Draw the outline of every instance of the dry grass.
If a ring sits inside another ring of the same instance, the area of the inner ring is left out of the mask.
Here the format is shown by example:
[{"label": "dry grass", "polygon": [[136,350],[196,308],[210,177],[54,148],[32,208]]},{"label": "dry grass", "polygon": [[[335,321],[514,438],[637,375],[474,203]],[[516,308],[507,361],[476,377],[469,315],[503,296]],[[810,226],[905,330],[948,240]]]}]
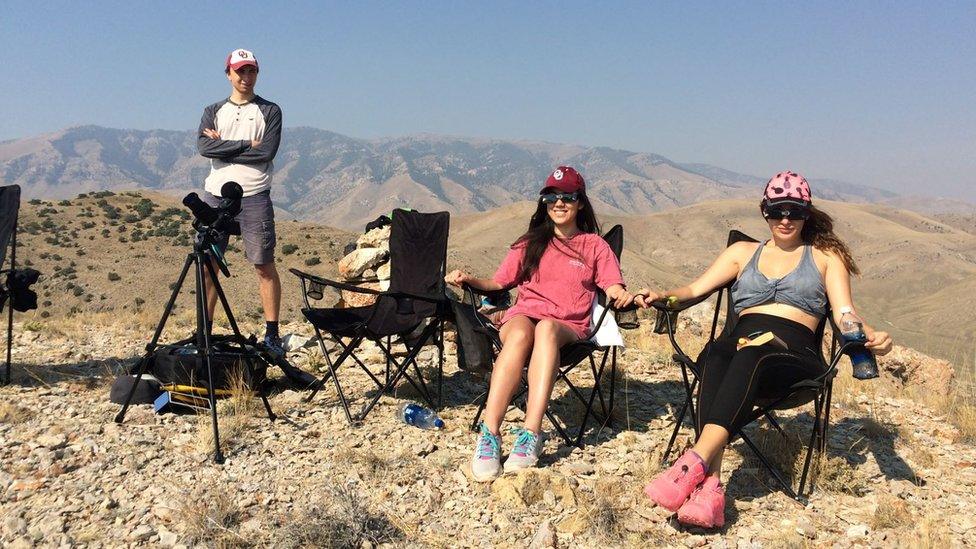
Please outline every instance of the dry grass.
[{"label": "dry grass", "polygon": [[967,402],[959,403],[950,413],[949,418],[959,431],[959,441],[968,444],[976,443],[976,405]]},{"label": "dry grass", "polygon": [[[868,492],[868,484],[866,480],[858,476],[856,468],[841,457],[817,457],[811,467],[811,481],[818,490],[828,493],[862,496]],[[798,465],[802,468],[802,462]]]},{"label": "dry grass", "polygon": [[580,511],[584,514],[588,523],[588,533],[591,539],[599,540],[603,543],[616,545],[622,542],[626,534],[624,523],[632,506],[632,498],[630,494],[633,487],[616,478],[600,478],[594,486],[592,496],[585,500],[580,507]]},{"label": "dry grass", "polygon": [[[241,444],[251,418],[260,407],[256,394],[246,385],[242,369],[236,369],[230,379],[230,396],[217,402],[218,422],[221,446],[224,450]],[[202,452],[208,452],[212,451],[214,443],[212,421],[211,415],[207,412],[198,415],[198,426],[197,449]]]},{"label": "dry grass", "polygon": [[334,456],[335,462],[345,464],[349,469],[358,473],[362,478],[370,480],[385,479],[398,470],[402,469],[411,458],[410,452],[404,449],[397,453],[390,453],[388,448],[384,448],[382,454],[378,454],[371,449],[347,445],[343,445]]},{"label": "dry grass", "polygon": [[906,502],[894,496],[886,495],[879,498],[876,510],[871,520],[871,527],[874,530],[887,529],[895,529],[913,524],[913,516]]},{"label": "dry grass", "polygon": [[[782,425],[787,437],[782,436],[779,432],[764,425],[756,429],[750,437],[753,442],[762,453],[783,475],[788,482],[795,482],[797,476],[802,469],[802,461],[805,447],[798,434],[796,429],[787,424]],[[763,466],[760,461],[748,448],[743,445],[741,452],[743,456],[743,465],[748,468],[756,468],[763,471]]]},{"label": "dry grass", "polygon": [[34,412],[27,408],[21,407],[15,404],[7,402],[0,403],[0,423],[15,424],[23,423],[28,421],[34,416]]},{"label": "dry grass", "polygon": [[939,549],[954,546],[945,524],[932,515],[928,515],[915,520],[907,531],[892,540],[892,546],[901,547],[910,547],[914,549]]},{"label": "dry grass", "polygon": [[781,527],[773,532],[769,538],[763,543],[763,547],[773,549],[808,549],[816,546],[813,541],[806,538],[796,531],[795,527],[789,526],[787,527]]},{"label": "dry grass", "polygon": [[271,545],[283,548],[325,547],[358,549],[365,546],[373,547],[379,544],[395,542],[403,537],[403,533],[387,515],[370,508],[367,496],[348,485],[341,484],[336,487],[315,489],[315,493],[324,493],[311,504],[299,511],[283,517],[272,535]]},{"label": "dry grass", "polygon": [[244,515],[225,486],[216,483],[212,483],[187,490],[188,497],[184,498],[182,506],[176,510],[184,529],[185,543],[191,544],[203,544],[209,546],[225,548],[251,546],[250,542],[237,532]]}]

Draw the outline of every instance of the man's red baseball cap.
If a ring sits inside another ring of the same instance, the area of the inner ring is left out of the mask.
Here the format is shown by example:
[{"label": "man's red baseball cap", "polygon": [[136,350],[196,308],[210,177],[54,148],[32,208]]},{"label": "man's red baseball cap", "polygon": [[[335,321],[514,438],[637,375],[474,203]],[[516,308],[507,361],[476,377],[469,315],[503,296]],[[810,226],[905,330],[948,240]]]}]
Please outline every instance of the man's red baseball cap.
[{"label": "man's red baseball cap", "polygon": [[248,65],[252,65],[257,69],[259,68],[257,59],[251,51],[243,49],[237,49],[228,54],[225,65],[226,69],[234,69],[235,71],[244,66]]},{"label": "man's red baseball cap", "polygon": [[576,192],[585,190],[585,182],[583,178],[574,168],[565,166],[560,166],[553,171],[547,179],[543,188],[540,192],[541,195],[549,189],[554,189],[568,193]]}]

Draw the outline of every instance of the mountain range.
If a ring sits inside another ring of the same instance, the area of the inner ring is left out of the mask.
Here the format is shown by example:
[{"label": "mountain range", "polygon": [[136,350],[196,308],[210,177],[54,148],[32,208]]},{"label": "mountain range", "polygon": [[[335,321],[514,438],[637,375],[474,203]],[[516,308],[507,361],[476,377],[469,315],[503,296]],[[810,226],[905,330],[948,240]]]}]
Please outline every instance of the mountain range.
[{"label": "mountain range", "polygon": [[[446,210],[455,215],[485,211],[533,197],[553,166],[574,165],[587,177],[589,195],[598,212],[614,215],[646,214],[709,200],[756,197],[765,179],[704,164],[680,164],[657,154],[563,144],[425,135],[367,140],[309,127],[286,128],[275,163],[274,201],[280,216],[319,222],[342,228],[356,228],[398,206],[430,211]],[[208,161],[197,154],[194,131],[112,129],[98,126],[80,126],[45,135],[0,142],[0,183],[22,185],[26,198],[70,198],[89,191],[138,188],[175,194],[201,189],[209,168]],[[830,180],[810,179],[817,198],[849,202],[897,203],[899,207],[923,211],[960,209],[958,202],[919,201],[869,186]]]}]

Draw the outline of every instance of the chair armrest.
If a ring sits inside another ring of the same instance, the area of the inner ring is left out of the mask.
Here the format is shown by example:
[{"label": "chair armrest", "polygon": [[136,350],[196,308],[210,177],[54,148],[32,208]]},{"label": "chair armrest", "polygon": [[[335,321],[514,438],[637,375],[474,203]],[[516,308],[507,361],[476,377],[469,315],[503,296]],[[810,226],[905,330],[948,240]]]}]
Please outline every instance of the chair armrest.
[{"label": "chair armrest", "polygon": [[708,293],[698,297],[678,302],[673,305],[669,305],[669,301],[666,299],[659,299],[651,302],[652,307],[659,311],[666,312],[680,312],[705,301],[712,296],[715,292],[723,289],[723,286]]},{"label": "chair armrest", "polygon": [[470,294],[473,303],[473,296],[478,295],[487,297],[493,300],[507,296],[513,287],[507,287],[497,290],[488,291],[479,289],[465,283],[466,284],[462,284],[462,290],[466,293]]},{"label": "chair armrest", "polygon": [[838,348],[832,357],[827,369],[824,373],[812,379],[812,381],[821,382],[834,374],[837,368],[840,359],[845,353],[847,349],[859,344],[855,342],[845,342]]},{"label": "chair armrest", "polygon": [[382,295],[384,292],[361,287],[351,284],[331,280],[320,277],[293,268],[288,270],[300,278],[325,286],[333,287],[338,289],[367,294],[376,295]]}]

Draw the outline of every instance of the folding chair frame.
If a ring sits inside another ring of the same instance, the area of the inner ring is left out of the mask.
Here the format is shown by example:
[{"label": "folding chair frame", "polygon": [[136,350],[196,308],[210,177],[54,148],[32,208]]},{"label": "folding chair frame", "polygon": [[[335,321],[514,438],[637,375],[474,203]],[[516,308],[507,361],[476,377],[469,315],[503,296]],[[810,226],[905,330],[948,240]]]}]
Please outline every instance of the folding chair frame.
[{"label": "folding chair frame", "polygon": [[[406,378],[431,408],[440,409],[442,402],[443,363],[444,349],[444,316],[442,312],[446,306],[446,298],[440,299],[400,292],[382,292],[322,278],[293,268],[289,270],[301,280],[303,301],[307,309],[313,309],[308,297],[308,284],[312,283],[323,286],[380,297],[391,297],[398,300],[405,299],[419,300],[437,305],[437,312],[428,319],[428,323],[412,345],[404,338],[399,336],[407,350],[407,356],[399,362],[393,355],[393,336],[372,338],[364,331],[351,336],[349,343],[344,343],[341,336],[333,338],[342,351],[333,361],[326,344],[322,329],[312,323],[320,350],[325,358],[328,370],[312,387],[312,391],[304,400],[309,403],[331,378],[348,421],[352,425],[360,425],[383,395],[392,391],[401,378]],[[349,357],[369,376],[379,390],[354,417],[351,413],[348,400],[336,372]],[[437,393],[436,401],[430,393],[416,359],[420,351],[428,342],[434,344],[438,349]],[[363,363],[355,353],[362,341],[369,339],[380,348],[386,359],[383,381]],[[416,377],[416,381],[407,371],[412,364]]]},{"label": "folding chair frame", "polygon": [[[583,447],[583,439],[591,414],[595,419],[597,414],[593,409],[595,399],[599,399],[602,417],[599,428],[611,427],[617,367],[617,346],[598,346],[589,341],[602,325],[607,314],[613,309],[615,317],[618,311],[607,304],[594,327],[584,339],[569,344],[560,349],[560,357],[565,356],[566,352],[574,352],[582,346],[590,346],[588,352],[571,363],[559,365],[554,383],[565,382],[570,391],[586,407],[578,431],[571,437],[547,405],[545,415],[568,446]],[[474,295],[488,295],[510,291],[511,287],[495,292],[483,292],[466,285],[464,289],[468,300],[475,311],[475,316],[481,324],[479,331],[490,338],[496,354],[502,349],[498,330],[479,313],[476,305],[479,301]],[[589,394],[585,395],[569,378],[569,374],[584,360],[588,360],[594,380],[594,385]],[[523,368],[519,389],[512,401],[517,401],[528,393],[527,370]],[[479,399],[479,407],[471,425],[471,430],[476,430],[482,413],[487,403],[487,390]],[[604,395],[602,382],[608,361],[610,365],[610,377],[609,396]],[[622,228],[618,225],[608,230],[604,237],[619,236],[621,240],[619,244],[622,249]],[[599,368],[594,359],[595,353],[601,353]],[[605,300],[606,296],[598,290],[598,299]],[[615,248],[615,254],[619,257],[622,250]],[[635,306],[630,306],[627,310],[633,310]]]},{"label": "folding chair frame", "polygon": [[[789,409],[804,405],[807,401],[802,404],[780,406],[805,394],[813,393],[814,423],[810,437],[798,489],[794,491],[791,485],[770,462],[746,433],[740,431],[736,436],[740,437],[789,496],[799,502],[803,496],[807,478],[814,451],[824,453],[826,446],[833,378],[837,375],[837,364],[852,343],[845,343],[838,348],[837,330],[833,323],[829,306],[815,333],[818,344],[818,358],[825,370],[821,375],[794,384],[786,395],[771,402],[757,405],[747,425],[764,418],[785,438],[786,434],[775,418],[774,413],[777,409]],[[710,299],[712,294],[717,294],[711,329],[708,343],[715,341],[719,315],[722,307],[723,294],[728,294],[726,321],[722,336],[731,334],[734,322],[730,323],[730,319],[737,321],[731,308],[731,282],[705,295],[672,306],[665,300],[655,301],[652,305],[659,312],[654,332],[667,334],[675,352],[672,358],[680,366],[685,394],[684,402],[675,415],[675,424],[661,463],[666,465],[685,417],[691,417],[696,440],[699,435],[695,397],[701,373],[699,364],[683,351],[675,338],[677,313]],[[830,363],[825,360],[822,353],[822,342],[827,322],[831,323],[834,335],[831,344]],[[729,235],[728,245],[741,241],[756,241],[734,229]],[[783,352],[768,355],[759,360],[798,358],[793,354]]]},{"label": "folding chair frame", "polygon": [[[617,346],[605,347],[593,346],[590,352],[575,362],[558,368],[554,384],[563,381],[578,400],[586,405],[578,431],[571,437],[548,406],[545,411],[545,415],[567,445],[583,448],[582,442],[590,415],[597,415],[593,410],[595,398],[599,398],[603,420],[599,425],[599,429],[612,426],[612,411],[614,407],[614,396],[617,365]],[[580,363],[588,359],[594,379],[594,386],[587,397],[569,378],[569,375]],[[482,324],[482,331],[490,336],[496,355],[501,349],[501,343],[496,330],[485,323],[480,313],[477,317]],[[476,430],[487,401],[487,389],[479,398],[479,406],[471,425],[471,430]],[[528,393],[527,370],[523,368],[520,383],[520,388],[512,400],[517,401]],[[602,381],[608,360],[610,364],[610,378],[609,395],[605,398],[602,387]],[[601,353],[600,366],[597,368],[594,353]],[[465,286],[465,292],[477,293],[475,289]],[[587,344],[583,341],[568,344],[573,345]],[[599,322],[603,321],[602,315]]]},{"label": "folding chair frame", "polygon": [[[12,351],[13,307],[9,300],[9,295],[0,305],[0,311],[3,305],[7,307],[6,346],[4,370],[4,377],[2,381],[3,385],[9,384],[11,379]],[[4,269],[0,263],[0,276],[9,276],[16,268],[17,232],[18,234],[19,212],[19,200],[20,190],[19,186],[14,185],[18,198],[18,207],[15,211],[10,243],[10,268]]]}]

